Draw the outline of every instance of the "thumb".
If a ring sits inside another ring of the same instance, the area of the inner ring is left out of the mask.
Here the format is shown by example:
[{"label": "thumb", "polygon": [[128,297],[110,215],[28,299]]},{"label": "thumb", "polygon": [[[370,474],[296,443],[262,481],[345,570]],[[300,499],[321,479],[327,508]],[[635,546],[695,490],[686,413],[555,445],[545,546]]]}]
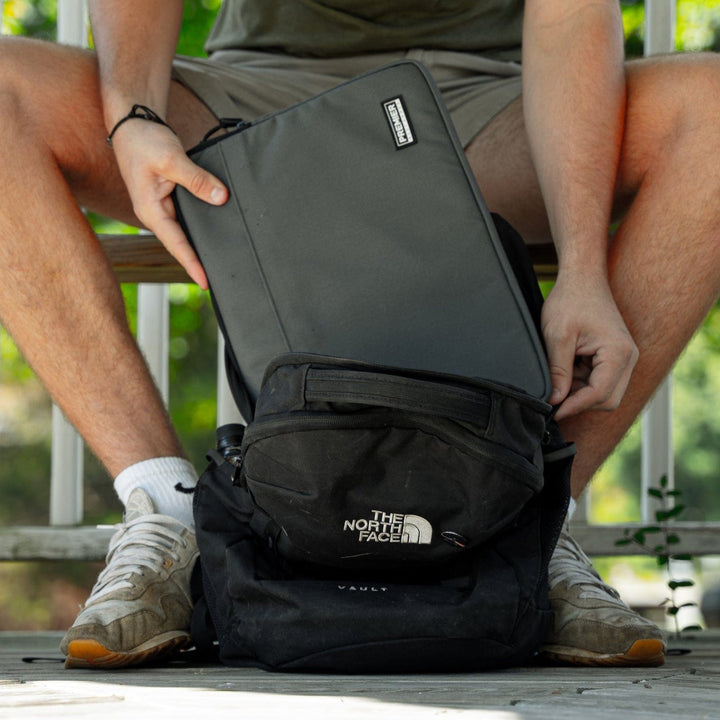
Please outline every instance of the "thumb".
[{"label": "thumb", "polygon": [[172,180],[185,188],[196,197],[212,205],[221,205],[227,201],[229,194],[227,189],[220,180],[184,156],[178,165],[176,175]]},{"label": "thumb", "polygon": [[548,342],[548,357],[552,389],[551,395],[548,401],[551,405],[558,405],[567,397],[571,389],[573,378],[573,372],[575,357],[575,344],[570,338],[562,341]]}]

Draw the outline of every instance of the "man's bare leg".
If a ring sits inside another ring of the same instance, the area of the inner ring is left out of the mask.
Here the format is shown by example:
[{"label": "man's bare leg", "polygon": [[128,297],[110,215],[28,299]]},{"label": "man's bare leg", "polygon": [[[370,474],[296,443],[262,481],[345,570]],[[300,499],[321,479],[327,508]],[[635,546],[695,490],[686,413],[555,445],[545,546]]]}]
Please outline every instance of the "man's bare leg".
[{"label": "man's bare leg", "polygon": [[[610,282],[616,302],[639,349],[639,360],[621,405],[613,412],[588,412],[562,421],[563,434],[578,445],[572,480],[573,496],[577,498],[603,461],[617,445],[667,373],[720,292],[720,175],[713,167],[720,141],[713,98],[718,97],[719,58],[713,55],[680,55],[627,65],[627,117],[616,190],[616,214],[622,221],[609,249]],[[648,623],[626,609],[614,592],[597,577],[585,555],[569,536],[563,533],[550,566],[551,600],[556,617],[545,650],[553,658],[581,664],[660,664],[663,660],[663,642]],[[548,242],[549,230],[524,131],[520,100],[499,115],[467,151],[490,208],[506,216],[530,242]]]},{"label": "man's bare leg", "polygon": [[[147,368],[128,329],[123,302],[113,272],[77,204],[132,223],[135,219],[112,153],[104,140],[106,133],[101,114],[94,57],[89,53],[38,42],[4,38],[0,46],[3,75],[0,87],[0,167],[4,177],[0,203],[0,261],[5,270],[0,295],[0,318],[52,395],[113,476],[131,464],[152,457],[182,455],[182,451]],[[196,141],[214,120],[209,110],[189,92],[176,85],[172,91],[169,118],[187,146]]]},{"label": "man's bare leg", "polygon": [[[628,113],[617,187],[617,209],[624,217],[611,245],[609,257],[611,287],[620,309],[640,351],[640,358],[621,406],[613,412],[589,412],[562,422],[564,435],[578,444],[578,454],[573,473],[573,495],[577,498],[598,467],[623,437],[720,294],[720,176],[714,169],[712,148],[720,147],[720,133],[713,119],[714,108],[709,99],[716,96],[719,59],[713,55],[694,56],[682,55],[628,64]],[[520,100],[515,102],[491,123],[467,152],[489,206],[513,223],[529,242],[548,242],[549,230],[525,137]]]},{"label": "man's bare leg", "polygon": [[[13,38],[0,41],[0,170],[3,174],[3,191],[0,195],[0,260],[5,271],[0,292],[0,318],[54,398],[113,476],[128,468],[136,473],[126,487],[126,522],[112,539],[107,563],[86,604],[61,644],[68,667],[112,667],[137,663],[170,652],[188,642],[191,607],[189,583],[197,552],[193,531],[187,526],[190,496],[173,490],[176,476],[194,483],[197,474],[187,461],[143,359],[128,329],[123,301],[112,270],[78,205],[130,222],[136,222],[113,155],[105,140],[94,55],[55,45]],[[186,146],[196,142],[215,120],[205,106],[190,93],[176,84],[171,91],[168,119]],[[146,490],[150,482],[174,510],[157,511],[158,503]],[[137,482],[137,463],[154,468]]]}]

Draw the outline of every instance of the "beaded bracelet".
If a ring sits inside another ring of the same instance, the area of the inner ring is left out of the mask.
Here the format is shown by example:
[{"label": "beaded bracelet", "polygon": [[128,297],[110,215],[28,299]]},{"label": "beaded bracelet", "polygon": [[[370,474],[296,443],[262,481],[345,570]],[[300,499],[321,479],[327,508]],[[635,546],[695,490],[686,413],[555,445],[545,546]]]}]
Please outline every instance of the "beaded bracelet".
[{"label": "beaded bracelet", "polygon": [[127,121],[133,119],[141,119],[153,122],[161,125],[175,132],[160,116],[151,109],[146,106],[139,104],[134,104],[129,113],[118,121],[112,129],[106,140],[109,146],[113,148],[112,138],[120,126]]}]

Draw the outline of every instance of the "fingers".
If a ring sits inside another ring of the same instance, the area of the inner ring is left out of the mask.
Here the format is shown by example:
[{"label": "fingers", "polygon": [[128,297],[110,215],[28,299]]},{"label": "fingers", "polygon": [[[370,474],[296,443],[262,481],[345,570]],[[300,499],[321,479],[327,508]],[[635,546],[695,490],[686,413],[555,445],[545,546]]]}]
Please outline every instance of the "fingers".
[{"label": "fingers", "polygon": [[177,138],[169,130],[147,123],[136,123],[132,133],[128,132],[122,138],[122,143],[115,144],[118,163],[132,200],[134,212],[142,224],[152,231],[198,285],[204,289],[208,287],[206,275],[195,253],[187,240],[177,220],[171,195],[178,184],[203,201],[213,205],[220,205],[227,201],[228,191],[218,179],[192,162],[187,156]]},{"label": "fingers", "polygon": [[183,187],[196,197],[212,205],[220,205],[227,201],[228,192],[225,186],[215,177],[191,161],[186,154],[174,158],[175,162],[168,175],[168,179]]},{"label": "fingers", "polygon": [[147,224],[170,253],[180,264],[195,283],[203,290],[208,290],[208,281],[204,270],[197,256],[187,240],[180,226],[174,218],[174,209],[171,209],[172,215],[158,213],[157,217]]},{"label": "fingers", "polygon": [[552,389],[549,404],[558,405],[567,397],[570,392],[573,380],[573,370],[575,359],[575,351],[576,345],[574,336],[566,335],[561,340],[553,342],[547,337],[548,357]]},{"label": "fingers", "polygon": [[605,287],[595,288],[583,287],[582,291],[571,283],[557,284],[543,308],[543,331],[548,352],[552,389],[549,403],[558,407],[555,417],[560,420],[590,410],[615,410],[622,401],[638,357],[637,348],[609,292]]},{"label": "fingers", "polygon": [[611,350],[603,349],[591,358],[584,357],[575,365],[584,366],[582,373],[577,373],[570,392],[560,406],[555,417],[559,420],[579,414],[587,410],[598,410],[611,411],[618,407],[624,396],[637,360],[637,350],[633,342],[628,342]]},{"label": "fingers", "polygon": [[183,267],[191,278],[203,289],[208,289],[208,281],[203,268],[177,220],[174,207],[170,195],[176,185],[182,186],[198,198],[212,205],[220,205],[227,201],[228,194],[227,189],[218,179],[195,164],[184,154],[173,156],[173,161],[164,170],[166,187],[159,188],[160,199],[155,198],[138,213],[141,220],[149,227],[168,250]]}]

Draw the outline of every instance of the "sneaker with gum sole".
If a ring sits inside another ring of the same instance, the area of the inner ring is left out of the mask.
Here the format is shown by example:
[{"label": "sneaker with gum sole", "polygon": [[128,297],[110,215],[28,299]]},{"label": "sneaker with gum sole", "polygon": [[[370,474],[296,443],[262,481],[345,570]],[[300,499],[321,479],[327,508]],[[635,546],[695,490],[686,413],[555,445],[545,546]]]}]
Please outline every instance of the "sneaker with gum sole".
[{"label": "sneaker with gum sole", "polygon": [[565,664],[596,666],[658,666],[664,663],[666,645],[663,634],[659,628],[627,607],[615,590],[603,582],[586,555],[567,532],[562,532],[549,566],[550,600],[554,616],[552,628],[541,650],[542,655],[548,659]]},{"label": "sneaker with gum sole", "polygon": [[150,498],[144,490],[136,489],[131,494],[127,504],[124,522],[111,540],[105,569],[101,572],[90,596],[61,643],[61,650],[66,656],[65,667],[109,669],[134,665],[166,658],[190,643],[189,629],[192,606],[190,595],[190,579],[197,556],[197,547],[193,531],[174,518],[157,514]]}]

